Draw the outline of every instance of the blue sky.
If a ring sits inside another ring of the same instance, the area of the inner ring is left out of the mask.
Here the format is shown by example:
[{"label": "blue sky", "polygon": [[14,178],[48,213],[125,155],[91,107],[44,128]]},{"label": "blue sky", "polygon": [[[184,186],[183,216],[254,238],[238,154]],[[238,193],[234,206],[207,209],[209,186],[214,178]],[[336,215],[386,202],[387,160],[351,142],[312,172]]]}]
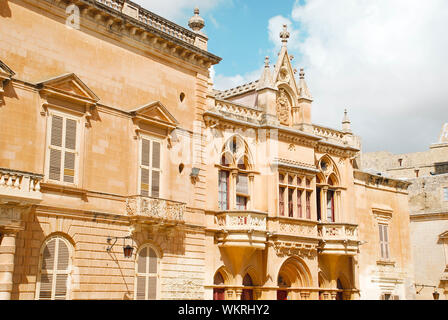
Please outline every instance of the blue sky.
[{"label": "blue sky", "polygon": [[306,80],[314,98],[312,116],[314,123],[340,129],[344,109],[348,109],[354,133],[362,137],[363,151],[389,151],[395,153],[405,153],[427,150],[431,143],[436,143],[443,124],[448,121],[448,94],[445,83],[448,76],[448,65],[445,60],[448,55],[448,0],[337,0],[277,0],[133,0],[146,8],[186,27],[195,6],[199,7],[206,24],[205,31],[209,38],[209,51],[223,58],[222,62],[211,71],[216,89],[224,89],[255,80],[260,76],[265,56],[271,56],[271,65],[275,63],[280,44],[279,33],[283,24],[287,23],[291,36],[288,43],[289,54],[294,55],[293,68],[305,68]]}]

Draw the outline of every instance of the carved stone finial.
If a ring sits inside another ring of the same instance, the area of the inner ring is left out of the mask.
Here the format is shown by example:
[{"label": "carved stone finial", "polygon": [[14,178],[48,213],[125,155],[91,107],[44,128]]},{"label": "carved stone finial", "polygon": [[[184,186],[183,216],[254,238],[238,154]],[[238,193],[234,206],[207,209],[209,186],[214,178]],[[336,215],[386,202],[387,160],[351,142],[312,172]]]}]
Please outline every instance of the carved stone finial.
[{"label": "carved stone finial", "polygon": [[344,111],[344,117],[342,123],[342,131],[346,133],[351,133],[351,123],[348,117],[348,113],[346,108]]},{"label": "carved stone finial", "polygon": [[188,25],[193,31],[198,32],[205,26],[205,22],[203,18],[199,16],[199,8],[195,8],[194,11],[194,16],[191,18],[190,19]]},{"label": "carved stone finial", "polygon": [[269,56],[266,56],[265,59],[265,68],[269,68],[270,64],[270,60]]},{"label": "carved stone finial", "polygon": [[302,67],[300,70],[299,77],[300,75],[300,79],[305,79],[305,75],[304,70]]},{"label": "carved stone finial", "polygon": [[283,26],[283,31],[280,32],[280,37],[282,40],[283,46],[287,46],[286,45],[290,36],[290,34],[287,29],[287,25],[285,23]]}]

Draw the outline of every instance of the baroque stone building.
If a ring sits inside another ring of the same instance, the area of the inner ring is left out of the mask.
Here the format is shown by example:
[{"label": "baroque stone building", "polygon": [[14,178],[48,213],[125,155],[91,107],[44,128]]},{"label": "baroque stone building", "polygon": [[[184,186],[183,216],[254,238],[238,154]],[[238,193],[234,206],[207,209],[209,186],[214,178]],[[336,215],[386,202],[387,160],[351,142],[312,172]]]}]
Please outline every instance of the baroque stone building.
[{"label": "baroque stone building", "polygon": [[312,123],[312,97],[302,69],[297,79],[287,47],[289,34],[286,28],[280,34],[283,45],[274,67],[266,58],[264,70],[258,81],[225,91],[214,90],[208,69],[222,59],[207,51],[207,36],[201,31],[205,23],[196,9],[188,30],[126,0],[8,0],[0,2],[0,147],[0,298],[5,299],[413,299],[413,267],[409,237],[408,182],[364,172],[359,165],[360,139],[352,133],[348,116],[344,116],[341,131]]},{"label": "baroque stone building", "polygon": [[397,155],[386,152],[377,152],[362,154],[362,160],[363,166],[379,172],[382,176],[405,179],[412,184],[408,188],[409,193],[410,225],[411,239],[414,262],[417,299],[433,299],[434,290],[441,294],[439,299],[448,299],[448,123],[443,125],[438,141],[430,146],[428,151]]}]

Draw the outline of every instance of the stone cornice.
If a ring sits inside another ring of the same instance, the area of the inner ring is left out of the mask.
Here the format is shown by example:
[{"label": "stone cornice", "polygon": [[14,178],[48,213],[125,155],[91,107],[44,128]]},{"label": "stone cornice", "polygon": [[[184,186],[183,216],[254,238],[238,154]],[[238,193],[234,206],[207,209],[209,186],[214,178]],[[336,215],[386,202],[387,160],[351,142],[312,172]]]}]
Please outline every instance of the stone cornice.
[{"label": "stone cornice", "polygon": [[446,212],[438,212],[418,213],[411,213],[410,216],[410,220],[413,221],[435,220],[448,220],[448,211],[444,211]]},{"label": "stone cornice", "polygon": [[[59,0],[55,2],[54,0],[24,0],[32,5],[42,7],[46,10],[59,9],[55,14],[59,16],[66,16],[64,4],[75,3],[80,8],[81,16],[81,23],[86,26],[90,23],[89,28],[96,32],[105,33],[100,31],[99,25],[103,26],[104,30],[108,32],[110,37],[113,34],[130,38],[152,48],[182,60],[207,69],[212,65],[219,63],[222,59],[190,43],[186,39],[193,39],[197,37],[203,37],[201,35],[177,25],[142,8],[137,5],[132,5],[139,8],[144,15],[150,15],[157,27],[150,25],[106,5],[96,0]],[[167,32],[161,30],[167,30]]]},{"label": "stone cornice", "polygon": [[401,190],[407,194],[407,189],[411,184],[411,183],[403,180],[385,177],[377,175],[372,174],[367,172],[355,169],[353,172],[355,178],[361,182],[355,182],[355,184],[365,185],[367,187],[389,187],[394,188],[398,191]]}]

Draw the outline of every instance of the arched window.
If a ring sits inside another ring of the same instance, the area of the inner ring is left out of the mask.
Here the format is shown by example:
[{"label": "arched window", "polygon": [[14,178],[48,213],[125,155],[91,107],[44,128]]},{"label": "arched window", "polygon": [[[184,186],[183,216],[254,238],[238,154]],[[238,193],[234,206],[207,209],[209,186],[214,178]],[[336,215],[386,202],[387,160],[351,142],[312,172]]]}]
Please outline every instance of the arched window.
[{"label": "arched window", "polygon": [[38,280],[36,290],[36,298],[40,300],[67,300],[69,297],[69,289],[71,266],[71,245],[67,240],[58,236],[57,237],[53,237],[44,242],[41,250],[39,279]]},{"label": "arched window", "polygon": [[[213,293],[213,300],[225,300],[225,292],[224,288],[214,288]],[[225,282],[221,272],[217,272],[214,278],[214,285],[216,286],[220,286],[224,285]]]},{"label": "arched window", "polygon": [[[241,300],[253,300],[253,289],[251,288],[249,289],[243,289]],[[248,275],[247,273],[243,279],[243,286],[248,287],[252,287],[253,285],[253,283],[252,279],[249,274]]]},{"label": "arched window", "polygon": [[219,210],[229,210],[234,209],[247,211],[251,195],[250,194],[250,163],[249,150],[247,145],[242,138],[233,135],[224,146],[221,154],[219,176],[218,180],[219,204]]},{"label": "arched window", "polygon": [[136,270],[135,291],[135,300],[156,300],[158,291],[157,289],[158,283],[158,279],[159,259],[157,254],[155,250],[149,245],[145,245],[138,251],[137,256]]},{"label": "arched window", "polygon": [[338,170],[336,165],[332,159],[328,156],[323,156],[320,160],[318,165],[321,172],[317,175],[316,182],[317,218],[326,222],[336,222],[337,210],[338,204],[340,202],[339,179]]}]

